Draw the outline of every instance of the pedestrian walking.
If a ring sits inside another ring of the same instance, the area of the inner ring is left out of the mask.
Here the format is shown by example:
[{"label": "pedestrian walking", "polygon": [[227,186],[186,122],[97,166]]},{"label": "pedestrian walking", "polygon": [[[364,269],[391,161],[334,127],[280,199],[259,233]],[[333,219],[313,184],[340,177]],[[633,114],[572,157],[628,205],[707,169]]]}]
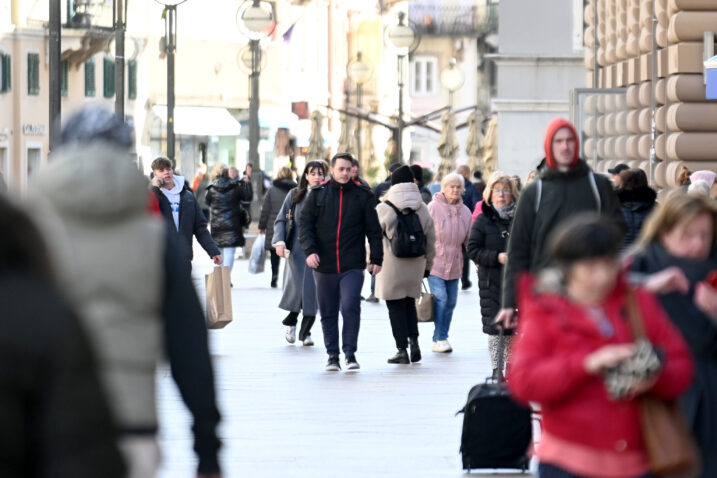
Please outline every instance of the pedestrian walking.
[{"label": "pedestrian walking", "polygon": [[[376,295],[386,301],[392,331],[397,349],[396,354],[387,360],[389,364],[405,364],[421,361],[421,353],[418,341],[419,332],[417,322],[416,299],[420,297],[422,279],[427,277],[432,267],[435,254],[435,230],[432,217],[423,201],[410,167],[403,165],[391,175],[391,186],[376,209],[383,236],[384,257],[381,274],[376,277]],[[421,245],[415,254],[402,254],[407,235],[413,236]],[[407,349],[410,344],[410,358]]]},{"label": "pedestrian walking", "polygon": [[323,161],[309,161],[306,165],[297,188],[291,190],[286,197],[274,225],[272,243],[278,257],[288,257],[283,283],[284,288],[279,308],[290,312],[281,323],[286,327],[285,334],[286,341],[293,344],[296,340],[296,332],[299,313],[303,313],[302,321],[298,337],[304,346],[311,346],[315,344],[311,336],[311,329],[314,323],[318,308],[316,286],[313,269],[307,266],[305,254],[301,247],[299,235],[302,213],[310,190],[323,182],[326,174]]},{"label": "pedestrian walking", "polygon": [[434,329],[432,351],[440,353],[452,352],[452,348],[448,340],[450,324],[452,320],[453,311],[457,303],[458,281],[462,277],[463,263],[463,251],[467,243],[471,225],[471,213],[461,199],[464,186],[464,177],[455,173],[450,173],[441,180],[441,192],[436,193],[428,207],[434,222],[436,235],[436,254],[428,279],[431,292],[435,296],[434,305]]},{"label": "pedestrian walking", "polygon": [[620,180],[619,182],[620,186],[617,190],[618,198],[620,202],[620,207],[627,226],[626,232],[622,242],[621,250],[626,251],[639,235],[645,221],[655,206],[657,196],[654,190],[648,186],[647,177],[642,169],[627,169],[619,173]]},{"label": "pedestrian walking", "polygon": [[[651,293],[628,285],[617,257],[621,241],[621,233],[608,218],[588,213],[567,220],[554,230],[550,252],[557,266],[555,270],[544,269],[537,278],[524,278],[519,289],[519,307],[521,314],[518,335],[508,369],[508,385],[513,397],[521,402],[539,404],[542,416],[541,444],[537,449],[539,478],[591,477],[600,478],[651,478],[641,419],[641,396],[672,402],[688,387],[693,375],[693,364],[686,344]],[[633,321],[639,322],[649,341],[637,344]]]},{"label": "pedestrian walking", "polygon": [[[462,195],[463,202],[469,210],[472,213],[480,200],[480,196],[476,188],[470,180],[470,169],[466,164],[458,166],[456,170],[457,173],[463,177],[464,185],[464,189]],[[461,290],[469,290],[472,286],[470,279],[469,257],[464,246],[463,248],[462,254],[463,256],[463,264],[461,280]]]},{"label": "pedestrian walking", "polygon": [[0,242],[0,303],[2,307],[0,318],[0,360],[6,365],[0,377],[0,459],[3,477],[95,477],[122,478],[126,476],[125,466],[117,445],[118,433],[98,373],[98,363],[86,333],[74,311],[57,289],[49,255],[39,232],[27,214],[0,194],[0,228],[3,232]]},{"label": "pedestrian walking", "polygon": [[181,254],[179,258],[187,272],[191,272],[191,262],[193,258],[193,237],[195,237],[217,266],[222,263],[221,252],[207,229],[207,219],[201,209],[193,193],[182,176],[174,175],[172,161],[165,157],[158,157],[150,164],[154,175],[151,182],[151,189],[154,193],[158,201],[161,214],[168,228],[176,232],[180,239]]},{"label": "pedestrian walking", "polygon": [[341,369],[339,359],[339,337],[338,314],[340,309],[343,318],[342,345],[348,371],[360,369],[356,356],[361,311],[360,296],[366,265],[366,254],[365,241],[367,237],[370,245],[369,273],[376,276],[381,270],[383,255],[380,226],[377,218],[373,194],[368,188],[350,180],[353,156],[348,153],[338,153],[331,160],[331,179],[314,188],[308,196],[301,218],[300,227],[300,242],[306,256],[306,264],[315,270],[319,307],[325,344],[328,356],[326,371],[337,371]]},{"label": "pedestrian walking", "polygon": [[503,355],[503,363],[507,365],[513,330],[506,330],[502,348],[500,350],[499,329],[493,322],[499,311],[502,286],[503,267],[507,259],[506,249],[518,197],[518,193],[510,176],[501,171],[496,171],[490,177],[484,191],[481,212],[472,225],[467,248],[469,256],[478,267],[480,307],[484,333],[488,334],[488,342],[494,378],[500,380],[503,370],[499,370],[499,356]]},{"label": "pedestrian walking", "polygon": [[271,245],[274,232],[274,222],[281,209],[285,199],[290,190],[296,187],[297,183],[292,179],[293,173],[290,167],[284,166],[279,171],[277,177],[273,182],[266,195],[263,203],[258,226],[260,233],[265,235],[265,250],[270,251],[271,273],[271,287],[276,289],[280,264],[280,257]]},{"label": "pedestrian walking", "polygon": [[211,182],[208,174],[207,173],[207,167],[206,163],[201,163],[199,167],[192,183],[191,188],[199,205],[207,220],[209,220],[209,208],[206,201],[207,188]]},{"label": "pedestrian walking", "polygon": [[210,223],[211,235],[217,245],[221,249],[222,265],[230,267],[230,272],[234,267],[235,247],[245,247],[245,238],[242,229],[249,224],[249,217],[241,202],[252,199],[245,196],[246,189],[240,187],[239,182],[229,179],[228,170],[225,165],[219,165],[214,181],[207,187],[206,202],[210,209]]},{"label": "pedestrian walking", "polygon": [[527,185],[520,195],[514,217],[507,251],[508,257],[503,285],[502,308],[496,319],[508,328],[514,326],[516,318],[515,284],[518,277],[525,272],[536,274],[551,263],[552,258],[548,252],[547,241],[548,235],[562,222],[579,213],[594,211],[613,219],[624,232],[625,224],[616,194],[608,178],[592,172],[584,160],[579,159],[579,142],[574,126],[564,118],[555,118],[548,126],[544,140],[545,167],[539,167],[539,178]]},{"label": "pedestrian walking", "polygon": [[[131,160],[130,151],[134,144],[133,129],[109,111],[96,107],[82,110],[67,119],[53,153],[53,160],[38,173],[31,195],[35,201],[38,221],[53,240],[48,244],[63,290],[77,311],[87,331],[99,360],[101,378],[121,434],[119,444],[128,464],[128,478],[153,478],[161,462],[157,438],[158,425],[155,391],[156,368],[159,357],[166,353],[178,389],[193,418],[194,448],[198,456],[198,477],[219,477],[218,455],[220,442],[216,432],[219,419],[204,315],[186,267],[186,245],[177,233],[171,216],[171,228],[147,209],[148,183]],[[197,214],[191,220],[202,215],[191,191],[176,189]],[[166,182],[174,179],[161,168],[156,168]]]},{"label": "pedestrian walking", "polygon": [[713,201],[705,196],[686,194],[679,190],[673,192],[659,205],[645,224],[634,248],[634,256],[631,266],[632,278],[640,280],[645,288],[655,293],[672,322],[683,335],[695,360],[696,370],[695,378],[690,387],[678,402],[701,451],[702,461],[701,478],[717,477],[717,365],[717,293],[713,277],[717,267],[717,248],[715,244],[717,223],[717,207]]}]

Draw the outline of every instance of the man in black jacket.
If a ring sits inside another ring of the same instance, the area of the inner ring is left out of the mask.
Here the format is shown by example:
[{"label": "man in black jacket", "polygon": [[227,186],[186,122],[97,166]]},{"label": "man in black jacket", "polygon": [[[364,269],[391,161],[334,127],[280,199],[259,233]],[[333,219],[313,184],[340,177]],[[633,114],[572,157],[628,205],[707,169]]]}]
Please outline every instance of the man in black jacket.
[{"label": "man in black jacket", "polygon": [[593,173],[585,162],[579,159],[578,136],[573,125],[563,118],[555,118],[548,126],[544,141],[546,167],[541,170],[539,179],[527,185],[520,195],[511,230],[504,273],[502,305],[495,322],[501,322],[507,327],[514,327],[516,323],[516,282],[522,273],[529,272],[534,274],[551,264],[548,241],[551,232],[564,221],[578,214],[592,211],[613,219],[624,232],[626,227],[617,196],[608,179],[601,175]]},{"label": "man in black jacket", "polygon": [[370,243],[370,264],[367,269],[374,276],[380,272],[383,256],[381,229],[374,206],[374,198],[369,188],[350,180],[353,157],[347,153],[339,153],[331,159],[331,180],[315,187],[307,197],[300,223],[300,242],[305,252],[307,265],[314,269],[325,344],[329,356],[326,371],[340,371],[338,314],[340,308],[343,318],[342,347],[346,360],[347,369],[352,370],[361,368],[355,358],[360,321],[360,294],[364,278],[363,271],[366,266],[365,237]]},{"label": "man in black jacket", "polygon": [[176,231],[181,239],[180,244],[181,258],[190,272],[193,257],[193,239],[194,235],[216,265],[222,265],[221,252],[207,229],[207,220],[191,190],[187,186],[185,179],[180,176],[175,176],[172,167],[172,163],[168,158],[158,157],[152,162],[151,166],[154,176],[151,181],[152,190],[157,198],[162,215],[168,227],[172,230]]}]

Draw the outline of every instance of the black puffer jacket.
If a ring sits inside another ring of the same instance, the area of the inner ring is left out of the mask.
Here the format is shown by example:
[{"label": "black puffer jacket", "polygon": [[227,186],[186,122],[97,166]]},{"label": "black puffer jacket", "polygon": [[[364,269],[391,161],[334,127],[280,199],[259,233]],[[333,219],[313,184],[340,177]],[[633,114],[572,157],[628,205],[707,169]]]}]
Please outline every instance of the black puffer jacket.
[{"label": "black puffer jacket", "polygon": [[285,198],[290,190],[297,186],[296,182],[287,178],[274,180],[272,186],[268,191],[264,199],[258,226],[259,230],[265,230],[265,250],[272,250],[271,241],[273,237],[274,229],[274,223],[278,214],[281,210]]},{"label": "black puffer jacket", "polygon": [[370,263],[381,266],[383,259],[382,232],[374,204],[375,198],[370,189],[358,183],[350,182],[343,184],[331,180],[313,188],[305,200],[300,223],[300,243],[307,257],[315,253],[319,255],[320,264],[316,271],[327,273],[339,273],[354,269],[364,269],[366,265],[365,237],[370,244]]},{"label": "black puffer jacket", "polygon": [[655,205],[656,198],[656,194],[654,190],[648,187],[643,187],[630,190],[617,189],[617,194],[620,201],[621,209],[627,225],[627,229],[621,247],[623,250],[628,248],[640,234],[643,224]]},{"label": "black puffer jacket", "polygon": [[[511,218],[502,219],[492,206],[483,201],[482,206],[482,213],[477,217],[472,226],[467,247],[468,256],[478,265],[480,303],[484,334],[496,335],[500,332],[492,323],[501,307],[501,298],[503,267],[498,260],[498,255],[506,250],[511,224]],[[512,330],[508,329],[505,334],[512,334]]]},{"label": "black puffer jacket", "polygon": [[237,182],[220,176],[207,188],[206,197],[206,203],[210,210],[210,227],[212,237],[219,247],[242,247],[246,244],[242,228],[248,224],[248,214],[241,205],[241,201],[245,200],[242,189]]}]

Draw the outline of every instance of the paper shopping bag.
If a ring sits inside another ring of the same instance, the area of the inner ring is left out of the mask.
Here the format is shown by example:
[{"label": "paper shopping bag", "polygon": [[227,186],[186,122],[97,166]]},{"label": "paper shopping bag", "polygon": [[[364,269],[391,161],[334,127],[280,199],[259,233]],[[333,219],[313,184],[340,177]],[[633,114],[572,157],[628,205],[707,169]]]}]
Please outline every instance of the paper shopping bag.
[{"label": "paper shopping bag", "polygon": [[434,304],[435,296],[426,289],[425,283],[422,283],[424,291],[420,293],[420,299],[416,299],[416,305],[418,322],[434,322]]},{"label": "paper shopping bag", "polygon": [[231,293],[230,268],[227,266],[215,266],[213,272],[205,276],[206,290],[207,327],[211,329],[220,329],[224,327],[233,320]]}]

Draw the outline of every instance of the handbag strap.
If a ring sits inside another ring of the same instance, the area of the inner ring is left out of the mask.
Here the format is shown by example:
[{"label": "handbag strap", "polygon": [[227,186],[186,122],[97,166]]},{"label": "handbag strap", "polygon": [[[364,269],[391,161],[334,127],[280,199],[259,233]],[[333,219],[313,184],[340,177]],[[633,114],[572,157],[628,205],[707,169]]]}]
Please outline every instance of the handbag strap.
[{"label": "handbag strap", "polygon": [[636,301],[634,288],[628,288],[626,295],[628,310],[628,317],[633,333],[635,339],[648,339],[645,331],[644,322]]},{"label": "handbag strap", "polygon": [[421,283],[423,287],[424,292],[427,293],[428,293],[428,288],[427,290],[426,284],[424,280],[422,280]]}]

